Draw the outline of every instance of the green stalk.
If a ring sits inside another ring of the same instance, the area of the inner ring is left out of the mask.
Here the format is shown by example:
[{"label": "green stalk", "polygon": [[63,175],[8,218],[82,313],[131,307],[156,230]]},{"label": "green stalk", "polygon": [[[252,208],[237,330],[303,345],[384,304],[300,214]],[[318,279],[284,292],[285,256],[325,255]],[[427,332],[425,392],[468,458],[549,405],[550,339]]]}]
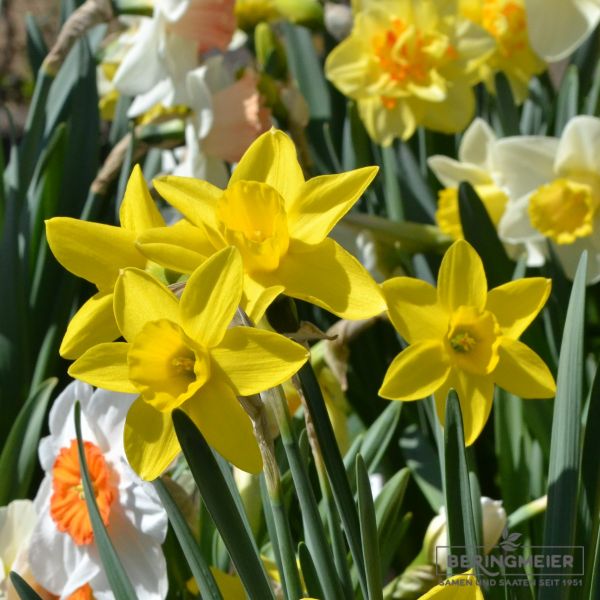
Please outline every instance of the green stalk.
[{"label": "green stalk", "polygon": [[344,597],[319,513],[318,506],[305,466],[302,460],[297,440],[293,432],[291,419],[286,400],[280,386],[262,394],[266,404],[270,406],[275,416],[279,427],[282,440],[302,510],[307,545],[313,558],[326,599],[336,600]]}]

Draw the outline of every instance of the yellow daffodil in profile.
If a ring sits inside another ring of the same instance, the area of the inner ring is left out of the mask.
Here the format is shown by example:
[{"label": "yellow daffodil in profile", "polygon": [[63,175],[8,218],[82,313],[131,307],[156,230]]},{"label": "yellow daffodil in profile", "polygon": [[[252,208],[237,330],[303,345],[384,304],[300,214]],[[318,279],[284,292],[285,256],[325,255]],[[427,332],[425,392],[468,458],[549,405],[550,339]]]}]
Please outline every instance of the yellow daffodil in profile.
[{"label": "yellow daffodil in profile", "polygon": [[136,238],[143,230],[164,226],[165,223],[149,193],[140,167],[136,165],[131,174],[120,209],[120,227],[63,217],[56,217],[46,221],[46,232],[48,243],[55,257],[64,268],[94,284],[99,291],[81,307],[69,324],[61,345],[60,353],[64,358],[75,359],[95,344],[116,339],[120,335],[113,313],[113,289],[121,269],[127,267],[147,268],[148,261],[138,250],[135,244]]},{"label": "yellow daffodil in profile", "polygon": [[140,394],[127,415],[124,438],[126,454],[133,468],[146,480],[154,479],[164,471],[180,451],[172,423],[171,412],[180,407],[194,421],[210,445],[239,468],[252,472],[260,472],[261,459],[250,421],[237,399],[236,395],[251,395],[282,383],[292,376],[309,357],[303,347],[275,333],[246,327],[229,327],[238,307],[242,293],[243,268],[240,253],[230,246],[217,253],[201,265],[190,277],[179,302],[172,292],[148,273],[134,268],[125,269],[115,285],[114,308],[117,324],[125,342],[101,343],[88,350],[68,369],[71,376],[107,390]]},{"label": "yellow daffodil in profile", "polygon": [[258,138],[246,152],[233,173],[227,188],[222,190],[202,180],[171,176],[155,180],[154,185],[165,200],[181,211],[194,228],[183,222],[175,226],[147,231],[139,239],[139,249],[151,260],[177,271],[191,272],[208,256],[229,244],[239,249],[244,265],[244,292],[242,306],[253,320],[258,320],[272,301],[281,293],[316,304],[341,317],[354,319],[367,318],[385,310],[385,303],[379,289],[364,267],[327,234],[359,198],[376,174],[377,167],[367,167],[340,174],[324,175],[305,181],[292,140],[281,131],[271,130]]},{"label": "yellow daffodil in profile", "polygon": [[463,417],[466,445],[471,445],[480,434],[489,416],[493,399],[494,384],[522,398],[549,398],[555,394],[555,384],[552,374],[539,356],[518,339],[543,307],[550,292],[551,280],[537,277],[512,281],[488,291],[483,264],[474,249],[463,239],[452,245],[443,258],[438,277],[438,289],[421,280],[405,277],[394,278],[384,282],[383,289],[392,323],[409,345],[390,365],[379,393],[382,397],[393,400],[419,400],[434,393],[439,420],[444,423],[446,397],[451,387],[458,392]]},{"label": "yellow daffodil in profile", "polygon": [[495,40],[496,48],[481,67],[482,78],[489,89],[495,90],[494,77],[497,72],[504,72],[511,86],[512,92],[517,102],[521,103],[527,98],[529,80],[546,69],[546,64],[531,48],[528,35],[528,20],[524,0],[459,0],[460,11],[464,16],[483,27]]},{"label": "yellow daffodil in profile", "polygon": [[388,146],[396,137],[409,139],[419,125],[449,134],[465,129],[474,114],[475,98],[472,87],[480,81],[479,67],[493,51],[494,41],[481,27],[461,16],[458,11],[457,1],[413,0],[356,0],[353,5],[356,13],[352,33],[329,54],[325,66],[327,77],[343,94],[357,101],[360,115],[370,136],[381,145]]},{"label": "yellow daffodil in profile", "polygon": [[419,600],[485,600],[482,592],[472,571],[467,572],[447,578],[442,584],[436,586],[420,597]]}]

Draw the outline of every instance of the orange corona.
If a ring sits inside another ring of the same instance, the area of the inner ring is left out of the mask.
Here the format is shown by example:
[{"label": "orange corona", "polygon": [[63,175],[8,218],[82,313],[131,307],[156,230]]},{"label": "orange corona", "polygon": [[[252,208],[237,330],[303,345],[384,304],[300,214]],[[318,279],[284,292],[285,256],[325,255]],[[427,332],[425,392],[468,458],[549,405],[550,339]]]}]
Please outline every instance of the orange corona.
[{"label": "orange corona", "polygon": [[[59,531],[68,533],[77,545],[85,545],[93,542],[93,532],[84,494],[79,464],[77,441],[73,439],[69,446],[61,449],[57,457],[52,470],[53,480],[53,493],[51,498],[50,513]],[[111,504],[117,498],[118,492],[112,477],[111,469],[107,464],[99,448],[90,441],[84,442],[85,455],[96,500],[101,517],[105,525],[109,523]],[[89,596],[73,596],[79,599]]]}]

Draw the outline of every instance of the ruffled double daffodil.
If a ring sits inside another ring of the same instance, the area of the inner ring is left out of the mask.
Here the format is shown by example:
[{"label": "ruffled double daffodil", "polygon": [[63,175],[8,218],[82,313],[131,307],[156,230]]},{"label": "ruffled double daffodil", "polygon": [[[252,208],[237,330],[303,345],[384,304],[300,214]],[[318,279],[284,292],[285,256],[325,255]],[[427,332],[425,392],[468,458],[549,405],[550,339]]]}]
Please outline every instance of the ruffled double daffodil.
[{"label": "ruffled double daffodil", "polygon": [[522,102],[528,97],[528,85],[531,78],[545,70],[546,64],[531,48],[528,35],[528,20],[524,0],[459,0],[460,11],[463,15],[484,28],[493,38],[496,44],[495,50],[481,66],[481,75],[489,89],[495,90],[494,77],[497,72],[503,72],[509,81],[513,94],[517,102]]},{"label": "ruffled double daffodil", "polygon": [[488,291],[486,277],[481,260],[473,248],[462,239],[452,245],[443,258],[438,277],[438,289],[421,280],[405,277],[392,278],[382,285],[392,323],[409,345],[390,365],[379,393],[382,397],[393,400],[418,400],[434,394],[439,420],[444,423],[446,397],[451,387],[458,392],[462,412],[466,445],[471,445],[480,434],[488,418],[493,400],[494,384],[522,398],[549,398],[555,394],[555,382],[548,368],[538,355],[518,339],[542,308],[550,294],[551,281],[544,278],[528,278],[510,282]]},{"label": "ruffled double daffodil", "polygon": [[418,126],[448,133],[461,131],[472,118],[475,107],[475,98],[472,86],[480,81],[479,67],[494,50],[494,41],[483,29],[460,15],[456,2],[437,2],[430,0],[354,0],[355,21],[351,34],[329,54],[325,66],[326,76],[343,94],[356,100],[360,115],[370,136],[381,145],[388,146],[397,137],[404,139],[410,138]]},{"label": "ruffled double daffodil", "polygon": [[154,185],[165,200],[181,211],[189,222],[183,221],[171,227],[146,231],[138,240],[139,249],[151,260],[180,272],[191,272],[208,256],[225,246],[234,245],[241,254],[245,271],[242,306],[253,320],[258,320],[272,301],[281,293],[316,304],[341,317],[353,319],[367,318],[385,310],[385,302],[376,284],[363,266],[328,235],[331,230],[362,194],[377,172],[376,167],[368,167],[340,174],[319,176],[305,181],[292,140],[281,131],[271,130],[258,138],[249,148],[234,171],[226,189],[222,190],[205,181],[171,176],[155,180]]},{"label": "ruffled double daffodil", "polygon": [[180,450],[170,415],[175,408],[183,409],[195,423],[210,445],[239,468],[255,473],[261,470],[261,459],[250,421],[237,399],[236,395],[251,395],[280,384],[290,378],[308,358],[308,352],[300,345],[272,332],[244,327],[229,327],[238,307],[242,294],[243,269],[240,253],[230,246],[207,260],[190,276],[179,302],[171,291],[146,272],[132,268],[125,269],[116,283],[114,295],[114,310],[118,328],[126,342],[100,343],[84,353],[69,369],[70,375],[104,389],[139,394],[127,415],[124,436],[124,445],[129,462],[139,475],[147,480],[154,479],[165,470]]},{"label": "ruffled double daffodil", "polygon": [[145,230],[166,225],[149,193],[140,167],[136,164],[129,179],[119,213],[121,227],[91,222],[65,217],[56,217],[46,221],[46,233],[49,246],[59,263],[70,272],[94,284],[99,292],[82,305],[69,324],[60,348],[60,353],[64,358],[75,359],[88,349],[98,343],[115,340],[120,334],[113,313],[113,289],[121,269],[126,267],[149,268],[148,259],[137,250],[135,243],[137,236]]}]

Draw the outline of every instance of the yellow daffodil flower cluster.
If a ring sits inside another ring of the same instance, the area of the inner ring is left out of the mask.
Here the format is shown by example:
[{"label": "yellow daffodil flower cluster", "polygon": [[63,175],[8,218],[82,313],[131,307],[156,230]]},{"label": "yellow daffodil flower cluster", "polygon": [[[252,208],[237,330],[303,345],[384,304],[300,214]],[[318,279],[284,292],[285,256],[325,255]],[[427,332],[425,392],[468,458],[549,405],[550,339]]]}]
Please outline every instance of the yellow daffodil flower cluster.
[{"label": "yellow daffodil flower cluster", "polygon": [[419,126],[446,133],[461,132],[473,117],[475,106],[474,86],[482,81],[493,90],[495,73],[505,72],[518,101],[524,100],[530,78],[545,69],[545,63],[531,50],[528,39],[526,11],[522,0],[354,0],[353,5],[355,19],[351,34],[330,53],[326,62],[326,75],[341,92],[357,102],[360,115],[369,134],[375,141],[385,146],[391,144],[394,138],[409,139]]},{"label": "yellow daffodil flower cluster", "polygon": [[388,310],[392,322],[410,346],[391,365],[380,392],[386,399],[417,400],[435,392],[440,418],[449,388],[457,389],[463,409],[467,444],[474,443],[489,415],[494,383],[524,397],[546,397],[554,394],[554,381],[544,363],[517,338],[544,305],[550,290],[549,280],[537,278],[507,284],[488,293],[483,265],[473,249],[464,240],[455,243],[445,257],[440,270],[438,291],[420,280],[402,277],[377,285],[362,265],[327,235],[353,205],[377,173],[374,166],[305,180],[291,140],[282,132],[273,130],[260,137],[245,153],[224,191],[204,181],[178,177],[163,177],[153,182],[159,193],[185,217],[167,228],[154,203],[138,166],[133,170],[120,211],[121,228],[62,217],[47,221],[47,239],[56,257],[67,269],[97,285],[98,293],[79,310],[68,327],[61,350],[64,357],[76,359],[68,371],[71,376],[107,390],[138,395],[126,416],[124,447],[132,467],[146,480],[157,478],[180,452],[171,417],[173,409],[185,410],[212,446],[237,467],[255,473],[263,467],[250,420],[236,397],[253,395],[285,382],[307,361],[308,353],[303,346],[271,331],[236,325],[236,314],[240,308],[257,321],[280,293],[316,304],[343,318],[365,319]]}]

